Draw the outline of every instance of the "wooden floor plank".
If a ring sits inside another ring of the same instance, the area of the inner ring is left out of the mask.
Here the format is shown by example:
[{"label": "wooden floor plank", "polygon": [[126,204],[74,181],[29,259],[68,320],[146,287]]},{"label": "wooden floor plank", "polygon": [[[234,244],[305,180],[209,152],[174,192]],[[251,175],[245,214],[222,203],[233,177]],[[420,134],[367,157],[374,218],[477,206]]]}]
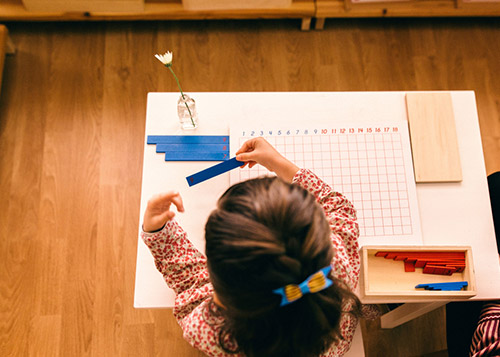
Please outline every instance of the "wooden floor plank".
[{"label": "wooden floor plank", "polygon": [[[0,107],[1,134],[0,139],[1,158],[0,183],[3,206],[0,216],[0,248],[1,252],[0,267],[0,309],[2,318],[0,324],[0,341],[2,348],[1,355],[27,355],[30,347],[27,343],[31,334],[30,329],[37,297],[33,288],[36,284],[37,278],[33,260],[40,247],[38,238],[40,229],[39,222],[40,213],[39,204],[42,195],[40,163],[43,159],[46,93],[47,87],[43,82],[39,88],[42,92],[38,95],[28,92],[26,84],[40,81],[47,76],[46,64],[42,61],[33,64],[28,53],[21,53],[14,65],[15,74],[6,68],[3,86],[2,100]],[[34,39],[23,35],[18,38],[20,43],[36,52],[44,53],[46,42]],[[15,336],[25,343],[12,343],[11,336]],[[9,106],[14,111],[7,113],[4,98],[8,100]],[[13,86],[5,85],[5,79]],[[34,119],[34,111],[39,115]],[[13,115],[13,119],[9,119],[9,114]],[[39,58],[46,58],[42,53]],[[12,60],[8,57],[6,63]]]}]

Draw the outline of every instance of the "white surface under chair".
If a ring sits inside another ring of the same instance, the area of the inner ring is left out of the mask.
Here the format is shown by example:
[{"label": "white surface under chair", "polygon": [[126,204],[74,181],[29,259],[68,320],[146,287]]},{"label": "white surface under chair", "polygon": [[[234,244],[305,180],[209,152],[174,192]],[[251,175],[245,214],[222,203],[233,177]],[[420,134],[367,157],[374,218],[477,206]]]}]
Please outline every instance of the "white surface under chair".
[{"label": "white surface under chair", "polygon": [[[316,124],[329,125],[354,118],[365,121],[385,119],[407,121],[405,92],[223,92],[217,93],[189,93],[196,100],[199,117],[199,128],[191,132],[182,131],[178,122],[176,108],[179,93],[149,93],[148,98],[145,135],[229,135],[229,128],[232,123],[250,123],[254,126],[295,125],[306,123],[313,117]],[[470,91],[451,91],[462,168],[463,181],[458,183],[417,184],[417,196],[420,216],[423,245],[451,245],[472,246],[477,293],[471,300],[490,300],[500,298],[500,270],[489,198],[474,92]],[[147,145],[145,140],[141,202],[141,220],[149,197],[156,193],[172,189],[178,190],[182,194],[186,212],[175,217],[187,233],[189,238],[200,251],[204,252],[204,223],[219,197],[229,185],[229,174],[224,174],[192,187],[188,187],[185,177],[215,164],[210,162],[165,162],[162,155],[155,153],[155,145]],[[152,256],[139,237],[134,307],[139,308],[154,308],[173,307],[174,293],[167,287],[160,274],[156,271]],[[408,298],[398,302],[415,304],[405,304],[381,320],[385,327],[392,327],[447,303],[440,299],[423,301],[419,299]],[[362,302],[367,303],[395,302],[382,296]]]}]

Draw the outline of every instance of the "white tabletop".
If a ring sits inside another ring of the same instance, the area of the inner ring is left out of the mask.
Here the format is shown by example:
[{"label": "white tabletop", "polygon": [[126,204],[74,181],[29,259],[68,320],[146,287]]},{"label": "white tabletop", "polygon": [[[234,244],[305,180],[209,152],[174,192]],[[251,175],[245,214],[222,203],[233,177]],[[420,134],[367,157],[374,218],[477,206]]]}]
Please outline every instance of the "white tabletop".
[{"label": "white tabletop", "polygon": [[[249,92],[227,93],[194,93],[190,94],[196,101],[200,125],[196,130],[190,132],[182,131],[178,122],[176,108],[179,93],[149,93],[145,135],[229,135],[229,124],[237,122],[250,122],[254,125],[285,124],[300,124],[312,117],[317,124],[330,124],[337,121],[342,122],[354,118],[368,121],[385,119],[406,121],[405,92]],[[467,245],[472,246],[477,290],[476,300],[500,299],[500,266],[498,257],[489,198],[474,92],[470,91],[451,91],[464,181],[458,183],[417,184],[417,194],[424,245]],[[196,186],[188,187],[185,177],[211,166],[215,162],[165,162],[162,154],[156,154],[154,145],[147,145],[145,140],[141,202],[141,220],[148,200],[153,194],[173,189],[178,190],[183,198],[186,212],[176,217],[192,242],[200,251],[204,252],[204,223],[219,197],[229,185],[229,173],[224,174]],[[173,307],[174,293],[166,285],[160,273],[156,271],[152,256],[139,237],[134,307]]]}]

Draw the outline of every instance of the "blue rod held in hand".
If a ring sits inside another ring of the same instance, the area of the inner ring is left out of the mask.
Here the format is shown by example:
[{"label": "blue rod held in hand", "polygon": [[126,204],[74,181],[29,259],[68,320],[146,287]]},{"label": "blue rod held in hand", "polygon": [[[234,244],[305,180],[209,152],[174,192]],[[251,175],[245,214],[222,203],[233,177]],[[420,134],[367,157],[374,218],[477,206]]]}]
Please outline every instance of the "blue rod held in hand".
[{"label": "blue rod held in hand", "polygon": [[192,186],[202,182],[216,176],[241,166],[245,163],[240,161],[239,161],[234,158],[208,168],[192,175],[187,177],[186,178],[189,186]]}]

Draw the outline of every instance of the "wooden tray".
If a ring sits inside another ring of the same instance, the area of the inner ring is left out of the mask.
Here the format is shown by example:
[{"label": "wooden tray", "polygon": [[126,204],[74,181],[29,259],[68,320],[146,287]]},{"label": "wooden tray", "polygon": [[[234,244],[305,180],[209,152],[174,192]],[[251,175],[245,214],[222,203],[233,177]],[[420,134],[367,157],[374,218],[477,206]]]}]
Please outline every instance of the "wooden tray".
[{"label": "wooden tray", "polygon": [[[365,246],[360,249],[361,261],[360,290],[360,297],[363,302],[395,302],[436,300],[443,299],[465,299],[476,295],[476,288],[471,248],[467,246]],[[439,252],[465,252],[465,258],[466,266],[464,271],[460,273],[456,272],[449,276],[445,275],[423,274],[423,268],[416,268],[414,272],[405,272],[403,261],[397,261],[374,256],[378,251],[401,251],[416,252],[420,251]],[[428,283],[457,282],[455,281],[468,281],[468,286],[466,290],[456,291],[431,291],[414,288],[417,284]]]}]

